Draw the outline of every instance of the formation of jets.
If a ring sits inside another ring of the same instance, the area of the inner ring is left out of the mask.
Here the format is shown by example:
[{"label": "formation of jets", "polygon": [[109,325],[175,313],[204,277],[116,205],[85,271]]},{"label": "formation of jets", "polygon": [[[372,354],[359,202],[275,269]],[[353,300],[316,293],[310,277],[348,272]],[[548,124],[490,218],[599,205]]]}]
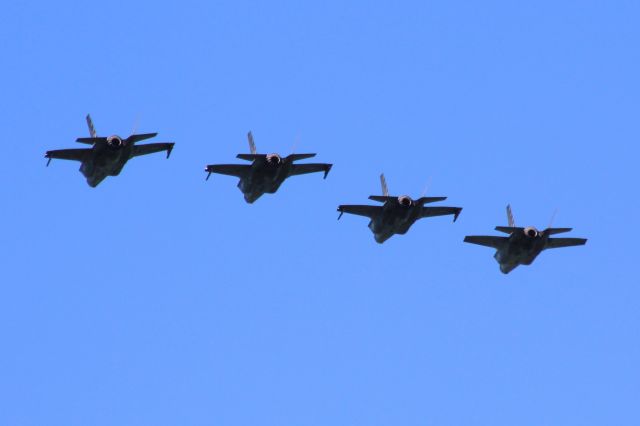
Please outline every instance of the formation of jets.
[{"label": "formation of jets", "polygon": [[[126,138],[115,135],[107,137],[98,137],[90,115],[86,116],[90,137],[78,138],[76,142],[91,145],[91,148],[51,150],[46,152],[47,167],[53,158],[81,162],[80,170],[90,187],[97,187],[107,176],[118,176],[128,161],[134,157],[164,151],[168,159],[174,147],[174,142],[165,142],[142,144],[137,143],[157,136],[157,133],[133,134]],[[291,154],[285,157],[278,154],[258,154],[252,133],[248,132],[250,154],[237,154],[238,159],[249,161],[251,164],[215,164],[206,166],[207,180],[214,173],[239,177],[238,187],[243,194],[246,202],[252,204],[265,193],[274,194],[286,179],[293,176],[323,171],[325,180],[333,165],[326,163],[294,163],[298,161],[311,158],[317,154]],[[381,244],[396,234],[404,235],[418,219],[452,214],[454,223],[461,212],[462,207],[424,206],[431,203],[444,201],[446,197],[421,197],[414,199],[407,195],[390,196],[384,174],[380,176],[383,195],[372,195],[368,198],[382,205],[338,205],[339,219],[345,213],[363,216],[370,218],[368,226],[373,233],[375,241]],[[550,238],[551,235],[568,232],[571,228],[547,228],[541,231],[533,227],[516,227],[510,205],[507,205],[508,226],[498,226],[494,229],[510,236],[465,236],[464,242],[486,246],[496,249],[494,257],[499,264],[501,272],[507,274],[520,265],[530,265],[543,250],[555,248],[583,245],[588,241],[582,238]]]}]

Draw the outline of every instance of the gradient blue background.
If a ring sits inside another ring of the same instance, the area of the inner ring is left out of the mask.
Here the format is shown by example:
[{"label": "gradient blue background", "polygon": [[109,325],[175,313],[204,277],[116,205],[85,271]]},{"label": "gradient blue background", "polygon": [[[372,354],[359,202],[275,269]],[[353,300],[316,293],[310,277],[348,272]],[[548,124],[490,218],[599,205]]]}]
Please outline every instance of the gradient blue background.
[{"label": "gradient blue background", "polygon": [[[1,162],[0,425],[640,425],[640,281],[637,273],[640,62],[640,3],[633,1],[452,2],[391,2],[202,1],[168,5],[155,2],[4,2],[0,16],[2,158]],[[119,177],[108,178],[96,189],[89,188],[73,162],[55,161],[45,169],[45,150],[78,147],[74,138],[88,135],[83,116],[90,111],[100,135],[159,131],[158,141],[177,142],[169,161],[160,154],[132,160]],[[317,160],[336,164],[325,182],[319,174],[292,178],[275,194],[246,205],[233,177],[215,176],[205,184],[204,164],[234,162],[236,153],[248,151],[245,134],[252,129],[260,152],[318,152]],[[407,234],[376,245],[362,217],[346,216],[336,222],[338,203],[365,203],[367,195],[380,193],[378,175],[384,170],[392,193],[418,196],[430,179],[428,195],[449,197],[445,204],[465,207],[457,223],[446,217],[422,220]],[[502,276],[490,249],[461,243],[466,234],[495,234],[493,226],[507,224],[503,208],[510,201],[518,224],[544,228],[557,207],[555,225],[575,228],[569,236],[590,238],[586,246],[545,252],[531,265]]]}]

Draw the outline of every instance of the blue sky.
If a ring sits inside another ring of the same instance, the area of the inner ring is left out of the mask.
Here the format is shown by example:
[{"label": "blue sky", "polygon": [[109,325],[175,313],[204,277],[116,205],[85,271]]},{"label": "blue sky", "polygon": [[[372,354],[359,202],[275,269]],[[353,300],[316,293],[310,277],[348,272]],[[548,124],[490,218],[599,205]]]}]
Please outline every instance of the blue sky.
[{"label": "blue sky", "polygon": [[[3,226],[0,297],[0,425],[636,425],[640,423],[640,290],[637,276],[638,158],[640,4],[630,1],[543,1],[526,4],[503,1],[377,2],[214,1],[168,5],[151,2],[60,2],[6,3],[0,16],[3,154],[0,167]],[[132,160],[120,175],[90,189],[73,162],[55,161],[45,169],[45,150],[76,147],[75,138],[88,135],[83,116],[91,112],[99,135],[159,131],[158,141],[176,141],[171,159],[156,155]],[[246,205],[233,177],[215,176],[205,183],[204,164],[234,162],[235,153],[247,152],[246,131],[253,130],[259,152],[318,152],[317,160],[336,164],[326,181],[312,174],[288,180],[277,194]],[[465,208],[455,225],[448,217],[422,220],[407,234],[376,245],[362,217],[346,216],[336,222],[338,203],[365,203],[367,195],[380,193],[378,175],[385,172],[392,193],[418,196],[429,181],[428,196],[448,196],[446,204]],[[461,243],[466,234],[492,234],[493,226],[506,224],[505,204],[512,203],[517,224],[545,227],[557,207],[554,225],[574,227],[571,236],[589,238],[587,246],[542,253],[533,265],[501,275],[489,249]]]}]

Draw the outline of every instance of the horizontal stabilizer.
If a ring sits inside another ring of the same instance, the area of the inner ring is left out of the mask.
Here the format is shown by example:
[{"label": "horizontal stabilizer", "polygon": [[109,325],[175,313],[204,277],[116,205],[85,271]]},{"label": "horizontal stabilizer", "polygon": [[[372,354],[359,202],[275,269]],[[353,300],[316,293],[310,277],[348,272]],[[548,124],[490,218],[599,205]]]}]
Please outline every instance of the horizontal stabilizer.
[{"label": "horizontal stabilizer", "polygon": [[508,237],[490,236],[467,236],[464,238],[464,242],[485,246],[493,248],[498,249],[502,248],[505,244],[507,244],[509,239]]},{"label": "horizontal stabilizer", "polygon": [[254,161],[261,158],[265,158],[267,156],[264,154],[257,154],[253,153],[255,154],[238,154],[236,157],[236,158],[248,161]]},{"label": "horizontal stabilizer", "polygon": [[520,231],[524,231],[524,228],[520,227],[508,226],[499,226],[495,227],[496,232],[497,231],[509,234]]},{"label": "horizontal stabilizer", "polygon": [[291,154],[286,157],[286,160],[291,161],[296,161],[315,157],[318,154],[313,153],[309,153],[307,154]]},{"label": "horizontal stabilizer", "polygon": [[587,243],[587,239],[579,238],[549,238],[545,247],[545,249],[566,247],[583,245]]},{"label": "horizontal stabilizer", "polygon": [[[252,153],[254,154],[237,154],[236,158],[248,161],[254,161],[258,159],[264,159],[268,154],[258,154]],[[292,154],[283,159],[286,161],[294,161],[304,159],[311,158],[316,156],[316,154]]]},{"label": "horizontal stabilizer", "polygon": [[416,199],[416,204],[420,205],[420,204],[424,205],[424,204],[436,202],[445,200],[448,198],[446,197],[422,197],[417,200]]},{"label": "horizontal stabilizer", "polygon": [[145,134],[135,134],[130,136],[125,140],[130,143],[134,143],[155,137],[159,133],[149,133]]},{"label": "horizontal stabilizer", "polygon": [[389,201],[397,201],[398,197],[394,196],[382,195],[370,195],[368,198],[373,201],[375,201],[385,203]]},{"label": "horizontal stabilizer", "polygon": [[551,235],[568,232],[572,230],[572,228],[548,228],[542,232],[546,235]]},{"label": "horizontal stabilizer", "polygon": [[[399,196],[379,195],[372,195],[367,198],[373,201],[383,202],[384,203],[390,201],[398,201]],[[446,200],[448,197],[422,197],[414,201],[418,205],[423,205],[427,203],[431,203]]]},{"label": "horizontal stabilizer", "polygon": [[77,137],[76,142],[81,143],[88,144],[92,145],[96,143],[106,143],[108,138],[104,137],[87,137],[85,138],[78,138]]}]

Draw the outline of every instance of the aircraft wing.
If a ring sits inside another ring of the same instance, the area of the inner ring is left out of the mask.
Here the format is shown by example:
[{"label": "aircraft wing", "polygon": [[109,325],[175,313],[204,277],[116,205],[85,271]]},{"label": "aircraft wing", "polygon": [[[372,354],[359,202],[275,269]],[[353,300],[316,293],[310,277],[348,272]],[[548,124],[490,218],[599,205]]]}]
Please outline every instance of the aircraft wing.
[{"label": "aircraft wing", "polygon": [[383,207],[382,206],[362,205],[340,205],[337,210],[341,213],[338,219],[345,213],[357,215],[364,216],[371,218],[378,215],[382,211]]},{"label": "aircraft wing", "polygon": [[317,163],[308,163],[306,164],[292,164],[290,169],[289,176],[299,175],[303,174],[319,172],[324,172],[324,178],[326,178],[333,164]]},{"label": "aircraft wing", "polygon": [[220,164],[216,165],[210,165],[206,166],[205,171],[208,173],[207,180],[211,174],[214,173],[233,176],[242,177],[249,172],[252,166],[251,165],[237,164]]},{"label": "aircraft wing", "polygon": [[174,143],[149,143],[151,144],[135,145],[133,146],[132,157],[140,156],[163,151],[167,151],[167,157],[168,159],[174,146]]},{"label": "aircraft wing", "polygon": [[422,212],[420,216],[422,218],[437,216],[446,215],[454,215],[454,222],[456,221],[462,209],[458,207],[423,207]]},{"label": "aircraft wing", "polygon": [[52,159],[61,159],[79,161],[84,161],[92,150],[91,148],[81,148],[79,149],[67,149],[47,151],[45,154],[45,158]]},{"label": "aircraft wing", "polygon": [[500,249],[504,244],[506,244],[510,237],[492,236],[467,236],[464,238],[464,242],[491,247],[496,249]]},{"label": "aircraft wing", "polygon": [[584,245],[588,239],[578,238],[549,238],[545,247],[545,249],[554,248],[568,247],[573,246]]}]

